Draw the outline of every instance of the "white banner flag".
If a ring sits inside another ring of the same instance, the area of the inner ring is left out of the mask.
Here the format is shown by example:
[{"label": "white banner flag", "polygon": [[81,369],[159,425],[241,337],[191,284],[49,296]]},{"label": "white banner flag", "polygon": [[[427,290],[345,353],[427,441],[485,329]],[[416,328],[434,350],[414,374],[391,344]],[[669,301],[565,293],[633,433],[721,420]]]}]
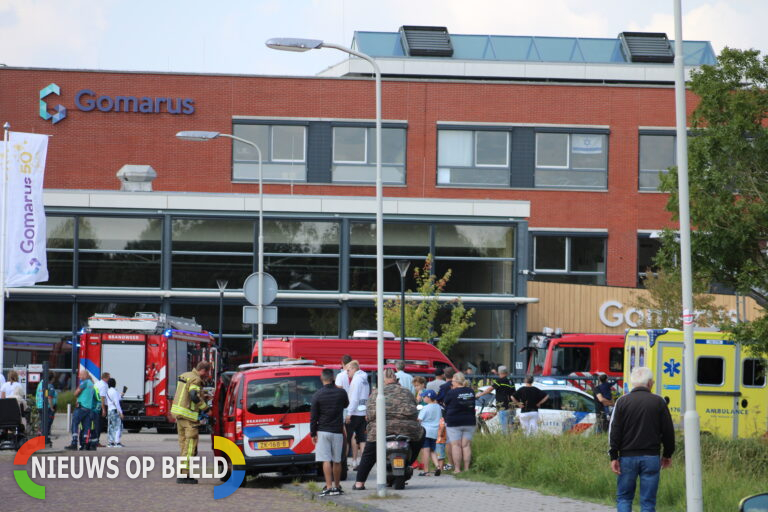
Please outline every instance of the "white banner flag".
[{"label": "white banner flag", "polygon": [[2,205],[6,212],[5,283],[6,287],[30,286],[38,282],[47,281],[49,277],[47,266],[46,249],[46,226],[43,202],[43,182],[48,140],[48,135],[11,132],[8,144],[0,151],[7,152],[0,161],[7,159],[6,204]]}]

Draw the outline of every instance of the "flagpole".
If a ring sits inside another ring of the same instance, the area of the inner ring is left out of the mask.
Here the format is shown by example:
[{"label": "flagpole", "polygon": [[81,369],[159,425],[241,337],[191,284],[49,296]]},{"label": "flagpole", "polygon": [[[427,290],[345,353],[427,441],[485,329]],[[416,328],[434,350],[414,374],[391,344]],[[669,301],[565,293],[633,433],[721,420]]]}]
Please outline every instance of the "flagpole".
[{"label": "flagpole", "polygon": [[0,304],[0,371],[1,373],[4,365],[4,328],[5,306],[5,282],[6,278],[5,274],[6,230],[7,183],[8,170],[10,122],[4,123],[4,157],[2,177],[0,181],[2,185],[2,205],[0,205],[0,296],[2,296],[2,300]]}]

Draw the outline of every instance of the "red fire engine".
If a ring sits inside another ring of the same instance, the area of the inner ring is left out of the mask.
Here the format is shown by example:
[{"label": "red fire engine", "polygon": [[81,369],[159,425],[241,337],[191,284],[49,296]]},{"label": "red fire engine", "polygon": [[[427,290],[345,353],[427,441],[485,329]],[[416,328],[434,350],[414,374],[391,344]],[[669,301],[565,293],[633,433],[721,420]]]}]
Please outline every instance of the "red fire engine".
[{"label": "red fire engine", "polygon": [[97,314],[89,318],[87,327],[81,331],[79,352],[80,370],[87,370],[94,381],[99,381],[103,371],[108,372],[116,381],[118,389],[125,391],[121,405],[124,412],[124,425],[129,432],[138,432],[143,426],[156,427],[159,432],[166,432],[174,428],[174,419],[170,412],[178,375],[191,369],[200,361],[208,361],[216,365],[216,347],[212,336],[193,319],[169,316],[164,314],[139,312],[133,317],[125,317],[112,314]]}]

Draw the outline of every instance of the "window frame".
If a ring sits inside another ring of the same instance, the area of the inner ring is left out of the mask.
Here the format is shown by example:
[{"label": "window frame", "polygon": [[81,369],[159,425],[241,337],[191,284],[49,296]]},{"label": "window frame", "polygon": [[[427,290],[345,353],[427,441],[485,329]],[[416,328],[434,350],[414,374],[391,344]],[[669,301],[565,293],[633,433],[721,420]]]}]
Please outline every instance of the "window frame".
[{"label": "window frame", "polygon": [[[268,124],[270,144],[269,162],[277,163],[300,164],[306,165],[308,139],[307,134],[307,126],[290,124]],[[288,159],[282,159],[274,158],[275,136],[274,137],[275,132],[274,128],[279,126],[280,127],[291,127],[293,128],[298,127],[302,128],[303,135],[302,154],[302,160]]]},{"label": "window frame", "polygon": [[[534,142],[534,189],[551,190],[608,190],[609,186],[608,180],[610,163],[609,159],[610,143],[610,130],[594,128],[546,128],[536,128]],[[605,164],[604,168],[573,168],[573,144],[572,139],[574,135],[590,135],[603,137],[603,148]],[[574,173],[602,173],[605,178],[605,185],[596,186],[592,185],[577,185],[573,184],[561,185],[537,185],[537,178],[538,171],[546,172],[555,171]],[[539,165],[539,135],[556,135],[559,134],[566,135],[566,166],[544,165]]]},{"label": "window frame", "polygon": [[[438,123],[436,127],[435,164],[435,185],[439,187],[457,187],[462,188],[479,186],[483,188],[511,188],[510,183],[512,168],[512,158],[511,154],[512,134],[514,127],[506,126],[478,125],[442,125]],[[442,165],[440,161],[440,135],[442,131],[449,132],[468,132],[472,138],[471,148],[472,154],[470,159],[471,165]],[[492,164],[477,164],[477,136],[478,132],[487,132],[504,133],[506,137],[506,151],[505,157],[506,165]],[[453,169],[461,170],[498,171],[506,171],[506,180],[502,183],[484,183],[480,184],[462,183],[450,183],[450,174]],[[440,169],[446,169],[449,173],[449,182],[440,182]]]},{"label": "window frame", "polygon": [[[474,139],[473,156],[474,168],[510,169],[510,139],[511,139],[509,131],[501,130],[475,130],[472,131]],[[505,165],[497,164],[481,164],[477,162],[478,151],[477,147],[479,134],[485,132],[492,132],[497,133],[503,133],[505,136],[505,144],[506,148],[505,153]]]},{"label": "window frame", "polygon": [[[558,233],[530,231],[532,239],[531,245],[534,276],[535,281],[535,274],[547,275],[570,276],[590,276],[603,277],[603,282],[607,277],[608,266],[607,253],[607,247],[608,233],[578,233],[556,232]],[[603,242],[603,261],[605,267],[603,271],[578,271],[572,270],[572,238],[588,238],[601,239]],[[558,238],[557,237],[565,238],[565,269],[549,269],[537,267],[537,239],[546,237]]]},{"label": "window frame", "polygon": [[[741,373],[742,379],[741,385],[744,387],[760,389],[765,388],[768,383],[768,365],[766,365],[765,359],[759,358],[744,358],[742,361]],[[752,371],[753,381],[755,380],[755,375],[757,370],[756,365],[759,364],[763,366],[763,371],[765,372],[762,377],[763,383],[762,385],[746,384],[744,378],[746,374],[744,368],[747,362],[752,362],[755,366],[755,367]]]},{"label": "window frame", "polygon": [[[726,365],[725,358],[721,356],[698,356],[696,359],[696,385],[700,386],[713,387],[724,387],[726,380]],[[720,360],[721,364],[721,381],[719,384],[707,383],[703,383],[699,381],[699,364],[702,359]]]},{"label": "window frame", "polygon": [[[376,165],[368,162],[368,127],[364,126],[332,126],[332,143],[331,141],[332,164],[368,165]],[[336,160],[336,138],[337,134],[336,130],[340,128],[345,129],[362,129],[364,134],[363,141],[363,160]],[[384,162],[382,162],[382,166],[384,166]]]},{"label": "window frame", "polygon": [[643,170],[641,165],[642,159],[642,137],[646,136],[659,137],[671,137],[673,142],[673,150],[672,154],[673,166],[677,165],[676,143],[676,139],[677,135],[675,129],[664,129],[660,130],[638,130],[637,146],[638,150],[637,163],[638,176],[637,181],[638,192],[664,193],[658,190],[658,187],[654,188],[642,187],[640,178],[643,174],[647,175],[653,173],[657,175],[668,173],[668,169],[660,169],[662,170],[651,169]]}]

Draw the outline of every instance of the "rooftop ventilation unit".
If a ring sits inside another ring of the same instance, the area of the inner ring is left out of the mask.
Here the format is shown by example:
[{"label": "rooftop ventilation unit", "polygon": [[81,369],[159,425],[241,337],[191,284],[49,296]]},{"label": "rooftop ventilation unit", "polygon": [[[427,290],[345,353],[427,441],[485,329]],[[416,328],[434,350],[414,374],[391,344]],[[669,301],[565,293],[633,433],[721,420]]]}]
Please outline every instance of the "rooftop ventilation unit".
[{"label": "rooftop ventilation unit", "polygon": [[446,27],[418,26],[402,26],[399,31],[403,48],[406,55],[413,56],[442,57],[453,57],[453,47],[450,36]]},{"label": "rooftop ventilation unit", "polygon": [[672,63],[674,60],[674,52],[667,36],[666,33],[634,32],[623,32],[619,34],[622,50],[626,59],[631,62]]}]

